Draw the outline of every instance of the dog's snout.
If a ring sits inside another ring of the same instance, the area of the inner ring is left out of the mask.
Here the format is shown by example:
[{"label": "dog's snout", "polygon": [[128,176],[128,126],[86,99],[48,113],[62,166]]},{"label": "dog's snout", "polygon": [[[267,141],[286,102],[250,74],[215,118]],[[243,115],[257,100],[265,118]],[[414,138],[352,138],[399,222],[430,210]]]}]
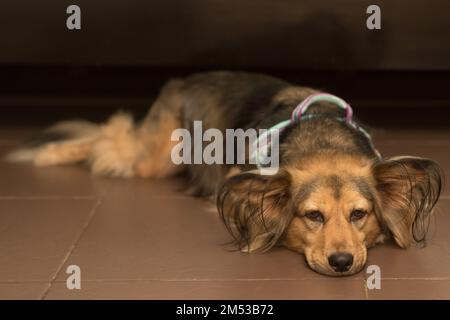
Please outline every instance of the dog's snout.
[{"label": "dog's snout", "polygon": [[337,272],[345,272],[349,270],[353,263],[353,255],[349,253],[343,252],[337,252],[332,254],[328,257],[328,261],[331,267]]}]

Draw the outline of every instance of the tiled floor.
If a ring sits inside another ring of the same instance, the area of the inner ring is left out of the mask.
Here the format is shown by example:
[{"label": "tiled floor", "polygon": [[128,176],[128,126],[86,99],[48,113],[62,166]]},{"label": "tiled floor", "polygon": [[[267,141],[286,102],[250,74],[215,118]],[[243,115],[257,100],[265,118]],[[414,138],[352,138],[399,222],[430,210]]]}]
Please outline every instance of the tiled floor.
[{"label": "tiled floor", "polygon": [[[446,187],[438,208],[432,236],[427,247],[402,250],[392,245],[378,247],[369,251],[369,264],[379,265],[382,273],[381,290],[370,290],[366,288],[364,271],[349,278],[331,278],[314,273],[306,267],[303,257],[281,248],[263,255],[250,255],[229,251],[225,244],[229,238],[212,205],[203,200],[187,197],[178,191],[179,181],[173,179],[156,181],[135,179],[125,180],[94,177],[80,167],[61,167],[37,169],[27,165],[14,165],[0,162],[0,299],[283,299],[450,299],[450,190]],[[378,130],[374,141],[385,155],[409,154],[431,157],[440,162],[446,172],[450,174],[450,131],[403,130],[393,131]],[[10,149],[34,128],[0,128],[0,156]],[[78,265],[81,269],[81,290],[68,290],[66,286],[66,270],[69,265]]]}]

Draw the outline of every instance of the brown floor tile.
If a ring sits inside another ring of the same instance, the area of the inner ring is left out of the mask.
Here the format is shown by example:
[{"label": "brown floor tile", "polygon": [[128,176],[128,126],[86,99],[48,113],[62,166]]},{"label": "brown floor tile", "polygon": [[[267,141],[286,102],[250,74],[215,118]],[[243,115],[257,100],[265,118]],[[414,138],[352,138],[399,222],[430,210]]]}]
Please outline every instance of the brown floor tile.
[{"label": "brown floor tile", "polygon": [[392,244],[386,244],[372,249],[369,254],[368,265],[378,265],[381,269],[381,274],[382,278],[431,278],[450,277],[450,256],[447,251],[442,248],[435,245],[431,244],[424,248],[410,248],[406,250],[400,248]]},{"label": "brown floor tile", "polygon": [[422,299],[429,300],[450,299],[450,279],[446,280],[382,280],[380,290],[368,290],[368,295],[369,299],[385,299],[408,300],[418,300]]},{"label": "brown floor tile", "polygon": [[[278,249],[264,255],[249,255],[227,251],[219,245],[227,241],[229,237],[218,220],[216,212],[206,210],[207,203],[193,199],[150,199],[144,189],[137,188],[133,195],[129,194],[124,186],[119,183],[113,193],[109,193],[110,199],[105,202],[68,263],[78,261],[84,265],[88,279],[208,279],[299,279],[321,277],[306,267],[302,256],[284,249]],[[403,250],[387,245],[370,250],[369,261],[389,261],[388,266],[382,269],[388,276],[403,277],[431,274],[438,276],[446,276],[450,273],[439,266],[450,265],[450,258],[441,247],[450,248],[448,241],[444,239],[439,241],[432,241],[427,248]],[[177,235],[169,238],[165,235],[172,232]],[[112,241],[108,234],[116,234]],[[365,277],[363,272],[354,277]],[[124,226],[130,226],[130,231],[124,230]],[[104,248],[104,253],[100,255],[96,254]],[[128,237],[132,230],[135,237]],[[405,267],[411,271],[405,273]],[[441,230],[440,234],[447,234]]]},{"label": "brown floor tile", "polygon": [[35,300],[40,299],[49,285],[48,283],[32,282],[30,283],[0,283],[0,300]]},{"label": "brown floor tile", "polygon": [[[84,274],[84,280],[107,280],[144,279],[148,280],[161,279],[181,280],[192,279],[298,279],[324,277],[308,269],[302,255],[280,248],[265,254],[248,254],[228,251],[229,247],[222,245],[230,240],[229,236],[214,210],[208,210],[209,204],[205,201],[189,198],[182,199],[158,198],[147,197],[145,193],[118,193],[114,198],[106,198],[67,263],[80,265]],[[61,273],[57,279],[64,280],[66,275]],[[361,273],[354,278],[364,278]]]},{"label": "brown floor tile", "polygon": [[95,204],[94,200],[0,200],[0,281],[15,281],[19,282],[30,281],[50,281],[54,276],[92,213]]},{"label": "brown floor tile", "polygon": [[[57,277],[46,297],[50,299],[65,298],[69,299],[88,298],[139,299],[164,298],[183,299],[224,298],[247,299],[269,298],[304,299],[320,298],[329,299],[365,299],[364,272],[349,278],[333,279],[315,273],[306,266],[303,256],[281,248],[262,255],[229,252],[224,244],[230,239],[213,206],[206,201],[190,198],[178,191],[180,184],[177,179],[157,180],[132,179],[128,180],[93,177],[82,167],[35,168],[31,165],[0,163],[0,298],[39,298],[65,258],[89,217],[98,196],[103,200]],[[450,273],[450,191],[447,186],[444,199],[440,201],[433,237],[424,249],[412,248],[406,251],[389,244],[369,250],[369,264],[379,264],[382,274],[382,291],[368,290],[369,298],[435,297],[439,299],[448,297]],[[449,131],[401,131],[377,133],[376,144],[386,156],[405,154],[430,157],[440,162],[446,172],[450,172]],[[80,265],[82,272],[82,291],[71,291],[65,288],[65,267],[70,264]],[[0,129],[0,157],[23,136],[18,133]]]},{"label": "brown floor tile", "polygon": [[436,210],[436,216],[430,228],[429,239],[426,246],[422,248],[416,247],[412,247],[408,249],[402,249],[391,243],[379,246],[370,250],[369,255],[368,264],[374,264],[380,266],[382,278],[437,278],[446,277],[450,278],[450,233],[447,231],[450,230],[450,200],[441,200]]},{"label": "brown floor tile", "polygon": [[176,191],[180,189],[180,182],[178,178],[159,180],[156,182],[144,179],[126,179],[102,177],[91,175],[88,169],[81,166],[62,166],[38,168],[28,163],[9,163],[2,160],[11,147],[0,147],[0,176],[2,180],[0,184],[0,198],[23,197],[30,197],[34,198],[45,197],[94,197],[109,193],[124,192],[145,192],[150,196],[186,196],[182,193]]},{"label": "brown floor tile", "polygon": [[1,179],[0,188],[0,197],[38,197],[61,196],[92,196],[96,194],[95,186],[88,172],[82,168],[78,167],[57,167],[37,168],[30,164],[18,163],[9,163],[4,161],[4,157],[12,147],[0,147],[0,175]]},{"label": "brown floor tile", "polygon": [[118,178],[96,177],[90,177],[93,182],[95,192],[106,197],[105,199],[113,199],[127,193],[131,194],[137,197],[148,198],[193,198],[186,193],[184,181],[182,178],[177,177],[162,179],[146,179],[138,178],[124,179]]},{"label": "brown floor tile", "polygon": [[312,280],[282,280],[250,281],[246,280],[238,281],[147,281],[99,282],[93,281],[83,282],[80,290],[68,290],[63,282],[54,283],[45,299],[350,299],[365,299],[364,281],[359,279],[341,279],[324,278]]}]

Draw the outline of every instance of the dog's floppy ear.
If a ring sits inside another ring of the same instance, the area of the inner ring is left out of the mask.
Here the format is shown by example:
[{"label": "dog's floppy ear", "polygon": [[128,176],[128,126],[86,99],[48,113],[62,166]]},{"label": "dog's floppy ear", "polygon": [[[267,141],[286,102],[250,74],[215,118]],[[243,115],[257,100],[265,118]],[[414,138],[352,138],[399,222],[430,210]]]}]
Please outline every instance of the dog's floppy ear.
[{"label": "dog's floppy ear", "polygon": [[437,163],[429,159],[414,157],[395,157],[380,162],[374,165],[374,173],[380,198],[380,214],[382,221],[392,234],[397,244],[403,248],[408,247],[413,241],[420,242],[424,242],[428,229],[431,213],[441,193],[443,176],[442,171]]},{"label": "dog's floppy ear", "polygon": [[261,175],[247,172],[229,178],[224,184],[220,190],[217,200],[217,204],[220,215],[228,230],[234,238],[234,241],[240,250],[251,252],[263,252],[268,250],[274,246],[282,235],[292,219],[293,215],[293,210],[289,210],[288,205],[290,197],[289,191],[290,179],[288,173],[280,171],[275,175]]}]

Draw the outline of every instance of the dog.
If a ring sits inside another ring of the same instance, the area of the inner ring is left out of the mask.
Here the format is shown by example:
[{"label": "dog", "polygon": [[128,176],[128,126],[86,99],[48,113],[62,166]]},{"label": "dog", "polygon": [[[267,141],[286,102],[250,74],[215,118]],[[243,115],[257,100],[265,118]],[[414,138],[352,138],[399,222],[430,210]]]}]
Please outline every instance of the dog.
[{"label": "dog", "polygon": [[172,131],[181,128],[192,130],[192,121],[201,120],[204,128],[215,128],[223,131],[228,128],[267,129],[290,117],[297,105],[318,91],[308,87],[297,86],[276,78],[259,74],[242,72],[212,71],[172,80],[165,85],[145,118],[136,124],[130,115],[122,113],[112,116],[105,124],[99,125],[83,121],[65,121],[57,124],[9,155],[10,162],[30,161],[39,166],[85,163],[94,174],[128,178],[132,177],[157,178],[183,173],[189,177],[192,195],[216,198],[218,211],[237,248],[246,252],[265,252],[275,246],[282,246],[304,255],[309,266],[317,272],[332,276],[350,275],[361,271],[367,261],[367,250],[391,237],[401,249],[424,241],[432,211],[441,193],[443,174],[438,164],[430,159],[408,156],[384,158],[378,156],[369,138],[347,123],[337,120],[344,112],[328,102],[318,102],[304,114],[316,116],[288,127],[280,133],[279,150],[279,169],[276,174],[266,175],[258,173],[254,164],[174,164],[170,155],[177,142],[171,140]]}]

